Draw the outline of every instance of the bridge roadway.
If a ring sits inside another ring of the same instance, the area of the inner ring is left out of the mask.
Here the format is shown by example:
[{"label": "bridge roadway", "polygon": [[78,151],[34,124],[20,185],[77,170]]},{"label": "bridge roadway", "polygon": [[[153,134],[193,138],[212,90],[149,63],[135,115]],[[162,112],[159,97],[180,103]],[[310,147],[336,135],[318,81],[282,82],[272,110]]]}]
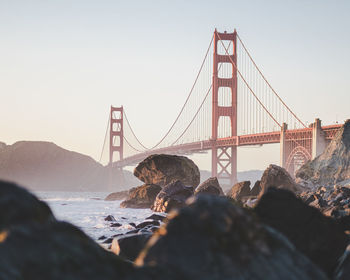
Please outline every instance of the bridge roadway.
[{"label": "bridge roadway", "polygon": [[[250,134],[217,139],[215,140],[207,140],[171,146],[147,151],[133,155],[134,156],[127,157],[122,160],[114,162],[113,166],[121,168],[127,166],[134,165],[140,162],[150,155],[155,154],[172,154],[183,155],[197,153],[217,147],[218,148],[234,146],[262,145],[266,144],[281,143],[281,131],[276,131],[274,132],[270,132],[254,134]],[[312,141],[312,126],[307,128],[286,130],[285,137],[291,139],[296,142],[308,140]],[[322,130],[324,134],[325,140],[329,141],[333,139],[335,134],[342,125],[337,124],[335,125],[322,126]]]}]

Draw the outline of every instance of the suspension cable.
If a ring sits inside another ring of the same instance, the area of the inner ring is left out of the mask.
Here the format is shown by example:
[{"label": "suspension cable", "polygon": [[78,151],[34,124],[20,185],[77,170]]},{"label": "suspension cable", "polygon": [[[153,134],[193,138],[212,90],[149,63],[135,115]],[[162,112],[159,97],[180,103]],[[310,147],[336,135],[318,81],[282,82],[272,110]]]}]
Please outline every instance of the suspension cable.
[{"label": "suspension cable", "polygon": [[100,157],[99,162],[100,164],[103,156],[103,154],[104,150],[107,137],[108,133],[108,131],[110,123],[110,116],[108,116],[107,128],[106,129],[104,140],[102,148]]},{"label": "suspension cable", "polygon": [[148,148],[142,144],[138,138],[135,134],[133,128],[132,130],[132,126],[131,126],[129,121],[127,117],[125,109],[123,111],[125,119],[126,119],[128,127],[129,127],[133,135],[137,141],[145,150],[149,150],[149,148]]},{"label": "suspension cable", "polygon": [[247,49],[244,44],[237,32],[237,37],[242,45],[248,56],[252,62],[253,64],[260,74],[272,91],[277,97],[280,101],[286,108],[299,122],[301,124],[306,128],[308,127],[295,115],[295,114],[287,105],[281,98],[274,89],[265,77],[255,62]]}]

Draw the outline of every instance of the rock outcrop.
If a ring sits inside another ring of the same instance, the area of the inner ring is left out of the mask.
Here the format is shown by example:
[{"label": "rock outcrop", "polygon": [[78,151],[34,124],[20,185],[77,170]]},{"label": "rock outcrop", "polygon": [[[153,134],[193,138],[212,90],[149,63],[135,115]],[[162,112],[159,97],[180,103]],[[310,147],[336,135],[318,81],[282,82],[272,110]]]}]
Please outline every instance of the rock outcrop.
[{"label": "rock outcrop", "polygon": [[349,241],[349,239],[336,221],[331,218],[325,216],[318,210],[305,204],[302,200],[296,197],[292,192],[281,189],[270,188],[260,199],[254,210],[262,222],[276,229],[282,233],[294,244],[297,249],[308,257],[331,277],[337,265],[339,259],[342,255]]},{"label": "rock outcrop", "polygon": [[217,177],[210,177],[196,188],[194,194],[196,195],[200,194],[219,195],[224,195],[223,191],[218,181]]},{"label": "rock outcrop", "polygon": [[181,181],[177,180],[167,185],[161,190],[157,196],[151,209],[157,212],[164,212],[168,213],[171,210],[180,208],[184,206],[187,199],[192,196],[194,192],[192,187],[185,186]]},{"label": "rock outcrop", "polygon": [[186,157],[182,156],[171,155],[161,154],[156,154],[148,157],[144,160],[135,168],[134,173],[135,176],[142,181],[147,184],[154,184],[163,187],[168,184],[176,180],[181,180],[182,183],[187,186],[197,187],[200,181],[200,175],[198,167],[194,163],[194,162]]},{"label": "rock outcrop", "polygon": [[260,183],[261,189],[260,196],[265,193],[268,189],[268,188],[273,187],[280,189],[285,189],[293,192],[296,193],[303,191],[303,188],[297,184],[295,182],[287,171],[283,168],[279,166],[271,164],[264,172],[261,179]]},{"label": "rock outcrop", "polygon": [[350,120],[347,120],[343,126],[338,132],[334,138],[322,154],[313,160],[308,162],[299,169],[296,174],[296,177],[320,186],[325,185],[325,186],[334,184],[345,180],[350,179]]},{"label": "rock outcrop", "polygon": [[120,207],[127,208],[150,208],[153,204],[158,194],[161,190],[161,187],[157,185],[151,184],[145,184],[143,185],[138,187],[131,190],[127,198],[120,205]]},{"label": "rock outcrop", "polygon": [[254,185],[252,189],[251,190],[250,195],[253,196],[258,196],[260,194],[261,190],[261,183],[260,185],[261,181],[259,180],[257,180]]},{"label": "rock outcrop", "polygon": [[184,277],[180,279],[200,280],[219,279],[233,279],[237,280],[250,279],[282,279],[286,280],[295,279],[326,279],[325,275],[305,257],[296,250],[282,235],[271,229],[266,228],[243,209],[235,205],[228,198],[217,196],[207,196],[203,195],[194,197],[191,204],[170,215],[170,219],[165,226],[155,233],[139,256],[136,261],[137,265],[149,265],[160,268],[172,268]]},{"label": "rock outcrop", "polygon": [[250,186],[251,182],[249,181],[244,181],[242,182],[237,183],[225,194],[229,197],[230,197],[235,200],[240,201],[243,197],[250,196],[251,191]]},{"label": "rock outcrop", "polygon": [[104,200],[107,201],[109,201],[122,200],[128,197],[130,191],[129,190],[125,190],[123,191],[110,193]]}]

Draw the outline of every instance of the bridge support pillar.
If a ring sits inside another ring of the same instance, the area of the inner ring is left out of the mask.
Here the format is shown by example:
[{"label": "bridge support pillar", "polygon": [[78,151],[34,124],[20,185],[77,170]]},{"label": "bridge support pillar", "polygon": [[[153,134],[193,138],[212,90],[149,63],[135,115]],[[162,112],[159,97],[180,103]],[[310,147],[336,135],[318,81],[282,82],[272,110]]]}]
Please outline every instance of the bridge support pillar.
[{"label": "bridge support pillar", "polygon": [[287,162],[288,153],[287,152],[287,148],[286,135],[285,135],[288,128],[288,125],[285,123],[283,123],[281,128],[280,141],[280,166],[284,168],[286,168]]},{"label": "bridge support pillar", "polygon": [[231,186],[237,182],[237,146],[230,146],[228,147],[216,148],[212,148],[212,177],[216,177],[222,181],[221,183],[227,185]]},{"label": "bridge support pillar", "polygon": [[312,159],[313,159],[320,155],[325,149],[327,145],[327,142],[323,130],[322,132],[321,121],[318,117],[312,125]]}]

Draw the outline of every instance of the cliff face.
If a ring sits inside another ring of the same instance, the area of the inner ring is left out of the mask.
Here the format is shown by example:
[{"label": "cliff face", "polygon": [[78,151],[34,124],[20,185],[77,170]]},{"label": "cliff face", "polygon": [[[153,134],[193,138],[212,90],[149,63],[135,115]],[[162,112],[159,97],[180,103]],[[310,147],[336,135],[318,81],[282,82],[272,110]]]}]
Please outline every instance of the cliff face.
[{"label": "cliff face", "polygon": [[33,190],[51,190],[74,191],[110,191],[126,187],[125,176],[119,172],[113,172],[113,181],[115,185],[113,189],[109,184],[109,170],[88,156],[74,152],[66,150],[52,143],[46,142],[26,141],[22,141],[11,145],[2,145],[0,149],[0,179],[12,181],[25,186]]},{"label": "cliff face", "polygon": [[343,126],[322,154],[313,160],[308,162],[299,169],[296,174],[296,177],[306,180],[319,185],[329,185],[349,179],[350,179],[350,120],[347,120]]}]

